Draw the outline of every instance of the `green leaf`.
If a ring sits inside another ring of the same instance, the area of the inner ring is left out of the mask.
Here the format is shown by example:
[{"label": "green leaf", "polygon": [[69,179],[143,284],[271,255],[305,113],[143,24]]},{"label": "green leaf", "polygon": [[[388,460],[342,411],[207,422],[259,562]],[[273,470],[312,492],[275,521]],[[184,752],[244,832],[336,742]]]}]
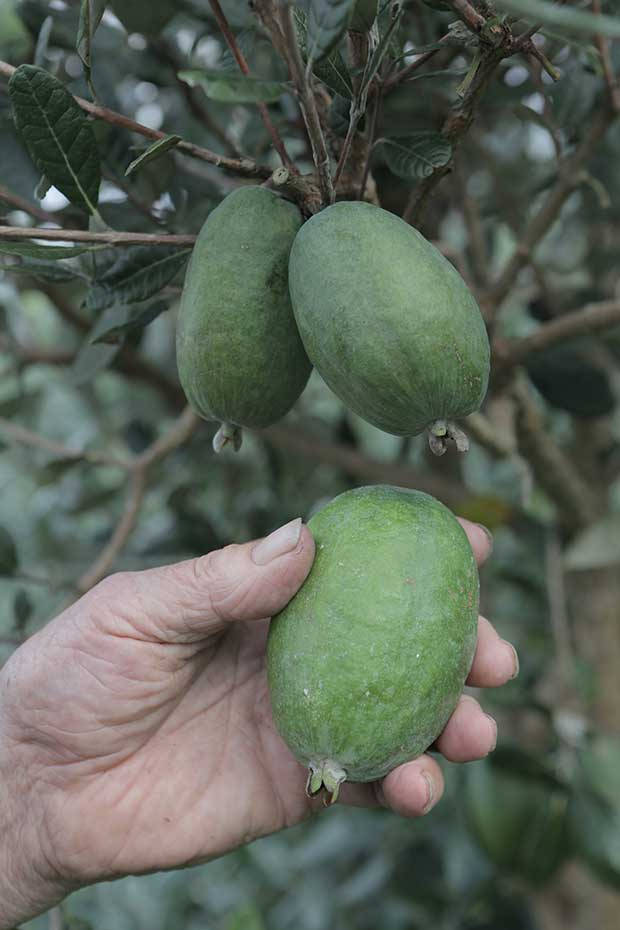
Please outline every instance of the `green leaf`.
[{"label": "green leaf", "polygon": [[0,264],[0,268],[6,272],[30,275],[34,278],[59,282],[65,282],[80,278],[88,280],[87,276],[82,273],[79,269],[71,267],[55,261],[35,260],[26,259],[19,263],[7,264]]},{"label": "green leaf", "polygon": [[363,84],[360,90],[360,94],[363,95],[369,87],[390,47],[393,35],[400,22],[400,10],[396,8],[397,12],[392,16],[388,26],[381,38],[372,55],[365,72]]},{"label": "green leaf", "polygon": [[155,142],[130,163],[125,171],[125,176],[129,176],[140,167],[156,159],[177,145],[181,140],[181,136],[170,134]]},{"label": "green leaf", "polygon": [[83,206],[91,213],[95,212],[100,181],[100,161],[93,130],[84,113],[62,83],[42,69],[32,65],[20,65],[13,74],[8,86],[18,131],[38,169],[73,203]]},{"label": "green leaf", "polygon": [[565,552],[565,566],[570,571],[575,571],[606,567],[620,563],[620,514],[612,514],[604,517],[593,524],[577,536]]},{"label": "green leaf", "polygon": [[328,112],[328,121],[330,129],[338,136],[342,138],[346,136],[348,130],[350,118],[350,100],[347,99],[337,94],[334,97]]},{"label": "green leaf", "polygon": [[12,577],[16,572],[18,565],[18,559],[17,550],[12,535],[2,526],[0,526],[0,576],[7,577]]},{"label": "green leaf", "polygon": [[286,83],[249,77],[241,74],[236,75],[223,73],[218,71],[202,69],[191,69],[179,72],[179,78],[192,86],[200,86],[208,97],[213,100],[224,103],[240,103],[273,102],[279,99],[281,95],[290,89]]},{"label": "green leaf", "polygon": [[163,312],[170,308],[167,301],[156,301],[146,307],[126,307],[126,318],[124,322],[116,323],[99,332],[96,338],[92,339],[93,344],[103,343],[108,344],[115,344],[123,340],[128,332],[142,329],[154,320]]},{"label": "green leaf", "polygon": [[508,12],[518,14],[534,23],[540,23],[544,26],[556,27],[571,32],[594,35],[598,34],[612,38],[620,38],[620,18],[602,14],[596,14],[567,7],[561,7],[544,0],[497,0],[495,6]]},{"label": "green leaf", "polygon": [[[313,64],[313,73],[335,94],[351,99],[354,93],[351,78],[345,62],[339,50],[335,50],[330,56]],[[293,7],[293,13],[295,29],[302,58],[306,61],[308,56],[307,51],[307,19],[305,11],[297,7]]]},{"label": "green leaf", "polygon": [[419,180],[430,176],[436,168],[444,166],[449,162],[452,151],[451,145],[441,134],[429,131],[419,131],[405,137],[381,140],[378,147],[387,165],[394,174],[406,180]]},{"label": "green leaf", "polygon": [[157,293],[174,278],[183,267],[191,253],[191,249],[180,249],[164,245],[138,246],[124,251],[94,284],[89,291],[86,298],[86,307],[90,310],[96,312],[116,304],[132,304],[146,300]]},{"label": "green leaf", "polygon": [[46,55],[51,32],[53,27],[53,17],[47,16],[42,23],[37,40],[34,56],[34,64],[42,67],[44,63]]},{"label": "green leaf", "polygon": [[29,241],[18,241],[0,240],[0,253],[16,255],[26,258],[46,260],[61,260],[75,257],[85,252],[93,250],[93,247],[85,246],[52,246]]},{"label": "green leaf", "polygon": [[88,74],[91,68],[91,52],[92,40],[99,25],[107,4],[107,0],[81,0],[80,13],[76,46],[77,52]]},{"label": "green leaf", "polygon": [[126,319],[126,307],[113,305],[102,312],[85,338],[68,373],[68,379],[75,386],[80,386],[87,383],[93,379],[97,373],[108,367],[122,348],[122,342],[111,344],[98,343],[97,339],[102,332],[117,325],[122,325]]},{"label": "green leaf", "polygon": [[348,26],[354,3],[353,0],[310,0],[307,19],[307,52],[309,60],[316,61],[326,57],[331,52],[341,39]]}]

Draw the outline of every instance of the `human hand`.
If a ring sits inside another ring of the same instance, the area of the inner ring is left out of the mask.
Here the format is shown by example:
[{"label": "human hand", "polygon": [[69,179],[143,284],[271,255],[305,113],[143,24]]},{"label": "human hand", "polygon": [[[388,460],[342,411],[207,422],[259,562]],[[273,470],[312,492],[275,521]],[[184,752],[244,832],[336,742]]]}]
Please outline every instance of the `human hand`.
[{"label": "human hand", "polygon": [[[0,815],[5,824],[0,839],[0,928],[44,911],[80,885],[125,875],[179,867],[212,859],[239,845],[302,820],[322,804],[304,795],[305,772],[273,729],[263,656],[269,617],[285,605],[304,581],[315,555],[311,532],[296,520],[259,542],[230,546],[197,559],[152,570],[111,575],[21,646],[0,672]],[[437,760],[426,754],[388,774],[380,783],[343,785],[341,801],[357,805],[386,806],[408,817],[426,813],[441,797],[444,781]],[[464,695],[435,746],[450,761],[466,761],[485,756],[496,744],[496,726],[472,697]],[[517,673],[516,654],[481,617],[477,650],[468,683],[480,687],[501,685]],[[478,525],[462,521],[479,565],[488,557],[491,541]]]}]

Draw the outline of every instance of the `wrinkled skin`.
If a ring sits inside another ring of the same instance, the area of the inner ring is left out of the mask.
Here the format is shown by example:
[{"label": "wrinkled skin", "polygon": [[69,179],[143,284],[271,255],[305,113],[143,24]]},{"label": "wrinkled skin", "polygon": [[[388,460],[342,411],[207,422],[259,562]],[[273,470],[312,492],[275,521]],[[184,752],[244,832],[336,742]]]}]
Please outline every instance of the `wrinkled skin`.
[{"label": "wrinkled skin", "polygon": [[[5,828],[0,836],[0,929],[48,908],[76,887],[106,878],[177,867],[210,859],[253,839],[299,822],[322,807],[320,800],[309,801],[304,792],[304,772],[273,728],[264,665],[264,650],[268,621],[262,620],[285,605],[303,581],[312,563],[314,544],[308,528],[288,527],[288,549],[261,566],[252,561],[253,543],[229,547],[195,560],[152,570],[110,576],[21,646],[0,671],[0,820]],[[440,798],[444,784],[436,759],[426,755],[391,772],[381,783],[344,786],[342,801],[358,805],[384,805],[411,817],[425,812]],[[484,756],[495,746],[496,728],[472,697],[463,697],[436,746],[448,758],[458,762]],[[478,686],[496,686],[516,674],[516,654],[481,618],[477,651],[469,682]],[[491,544],[479,526],[465,524],[479,563],[487,557]]]}]

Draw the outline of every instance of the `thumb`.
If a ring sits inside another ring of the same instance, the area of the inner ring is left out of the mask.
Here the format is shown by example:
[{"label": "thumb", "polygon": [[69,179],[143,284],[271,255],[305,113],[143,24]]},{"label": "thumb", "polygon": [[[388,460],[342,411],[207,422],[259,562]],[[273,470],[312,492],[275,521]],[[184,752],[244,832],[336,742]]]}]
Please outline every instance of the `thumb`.
[{"label": "thumb", "polygon": [[132,627],[133,634],[148,639],[172,642],[195,642],[219,631],[232,621],[255,620],[272,616],[284,607],[300,587],[310,570],[314,556],[314,542],[310,532],[298,517],[263,539],[240,545],[231,545],[198,558],[150,570],[113,575],[92,591],[107,616],[114,616],[115,633],[120,625]]}]

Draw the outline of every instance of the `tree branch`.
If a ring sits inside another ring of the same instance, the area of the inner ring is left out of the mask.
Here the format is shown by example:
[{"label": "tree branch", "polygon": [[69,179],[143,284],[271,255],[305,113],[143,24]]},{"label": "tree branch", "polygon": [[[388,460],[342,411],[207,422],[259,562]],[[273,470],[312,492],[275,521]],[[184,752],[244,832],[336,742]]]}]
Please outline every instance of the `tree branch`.
[{"label": "tree branch", "polygon": [[529,221],[512,255],[484,300],[486,315],[491,316],[509,293],[520,270],[529,262],[535,247],[546,234],[554,223],[567,199],[580,183],[582,170],[607,132],[617,115],[611,106],[607,105],[599,111],[591,125],[589,131],[572,154],[566,157],[560,165],[558,179],[541,207]]},{"label": "tree branch", "polygon": [[314,163],[317,170],[319,184],[324,204],[329,205],[335,201],[335,193],[331,176],[330,161],[315,99],[301,55],[292,18],[292,8],[286,3],[280,9],[280,19],[284,40],[283,49],[292,79],[296,88],[301,109],[312,150]]},{"label": "tree branch", "polygon": [[[208,0],[221,32],[242,73],[246,75],[250,75],[250,69],[244,56],[238,45],[218,0]],[[284,143],[272,121],[266,103],[257,100],[257,106],[264,124],[272,140],[273,145],[285,167],[294,174],[298,173],[297,169],[287,152]]]},{"label": "tree branch", "polygon": [[167,433],[153,442],[143,453],[132,460],[130,466],[130,477],[123,512],[110,539],[90,567],[81,575],[76,584],[76,588],[80,595],[85,593],[107,575],[125,546],[136,525],[147,487],[148,470],[168,454],[188,440],[200,422],[188,405]]},{"label": "tree branch", "polygon": [[284,425],[278,424],[256,433],[271,445],[310,461],[316,461],[332,465],[365,480],[373,482],[385,482],[403,487],[417,488],[437,497],[451,507],[456,508],[467,498],[468,492],[465,486],[436,474],[423,473],[406,465],[385,462],[369,458],[352,447],[325,441],[315,435]]},{"label": "tree branch", "polygon": [[578,310],[568,313],[541,326],[535,331],[518,341],[505,343],[498,340],[492,349],[498,365],[501,369],[514,367],[533,355],[559,343],[587,333],[597,332],[616,325],[620,327],[620,302],[616,300],[589,304]]},{"label": "tree branch", "polygon": [[[480,60],[472,80],[462,99],[449,115],[442,128],[442,134],[452,145],[452,156],[447,164],[435,168],[425,180],[415,187],[403,214],[403,219],[417,226],[419,225],[432,193],[441,180],[453,169],[454,153],[474,121],[476,108],[500,61],[509,53],[499,44],[495,46],[482,47]],[[474,9],[475,16],[479,16]]]},{"label": "tree branch", "polygon": [[40,435],[5,418],[0,416],[0,433],[15,443],[39,449],[49,453],[60,459],[71,460],[82,460],[95,465],[101,465],[117,467],[128,471],[132,466],[131,460],[121,459],[108,453],[96,450],[80,449],[75,449]]},{"label": "tree branch", "polygon": [[407,81],[414,73],[428,61],[438,53],[439,49],[432,49],[420,55],[413,61],[394,74],[383,82],[382,90],[385,95],[402,83]]},{"label": "tree branch", "polygon": [[[596,45],[600,55],[602,68],[610,103],[613,109],[616,113],[620,113],[620,85],[614,71],[610,51],[609,43],[607,38],[600,34],[596,34],[595,39]],[[598,15],[602,14],[601,5],[601,0],[592,0],[592,12]]]},{"label": "tree branch", "polygon": [[[177,381],[172,379],[160,368],[126,343],[112,361],[111,367],[130,377],[135,377],[149,384],[161,393],[172,407],[177,411],[181,410],[185,404],[184,392]],[[53,303],[61,316],[81,333],[88,333],[91,324],[76,311],[70,299],[67,298],[62,289],[46,282],[40,281],[37,286]],[[37,358],[30,359],[27,354],[24,360],[36,362]],[[24,351],[28,354],[28,347]]]},{"label": "tree branch", "polygon": [[201,122],[206,129],[219,140],[231,156],[243,160],[243,156],[234,142],[214,118],[202,101],[199,91],[189,85],[178,76],[178,72],[182,69],[182,64],[172,44],[166,39],[162,37],[151,37],[148,44],[158,58],[170,67],[177,85],[187,104],[190,111],[197,120]]},{"label": "tree branch", "polygon": [[55,241],[69,241],[113,245],[152,244],[162,244],[183,247],[193,247],[196,237],[192,235],[177,235],[107,231],[103,232],[92,232],[84,230],[55,229],[35,227],[14,227],[0,226],[0,239],[20,240],[39,239]]},{"label": "tree branch", "polygon": [[[182,140],[174,149],[187,155],[226,169],[234,173],[246,176],[268,178],[271,174],[271,169],[258,165],[252,160],[248,158],[234,159],[211,151],[195,144]],[[165,139],[167,132],[151,129],[113,110],[94,104],[82,97],[73,97],[81,108],[95,118],[101,119],[110,124],[118,126],[153,140]],[[0,60],[0,75],[10,78],[16,68],[5,62]]]},{"label": "tree branch", "polygon": [[25,199],[11,192],[0,184],[0,200],[8,204],[12,207],[28,214],[43,222],[52,222],[58,225],[58,216],[48,212]]},{"label": "tree branch", "polygon": [[559,520],[573,533],[589,525],[597,516],[597,504],[594,495],[573,464],[557,444],[545,427],[542,417],[525,377],[518,377],[513,388],[513,394],[517,403],[516,425],[519,448],[534,472],[537,481],[557,507]]},{"label": "tree branch", "polygon": [[76,583],[78,595],[84,594],[97,583],[107,574],[125,545],[136,524],[146,489],[146,477],[144,469],[138,469],[131,473],[126,499],[121,517],[110,539],[93,563],[79,578]]}]

